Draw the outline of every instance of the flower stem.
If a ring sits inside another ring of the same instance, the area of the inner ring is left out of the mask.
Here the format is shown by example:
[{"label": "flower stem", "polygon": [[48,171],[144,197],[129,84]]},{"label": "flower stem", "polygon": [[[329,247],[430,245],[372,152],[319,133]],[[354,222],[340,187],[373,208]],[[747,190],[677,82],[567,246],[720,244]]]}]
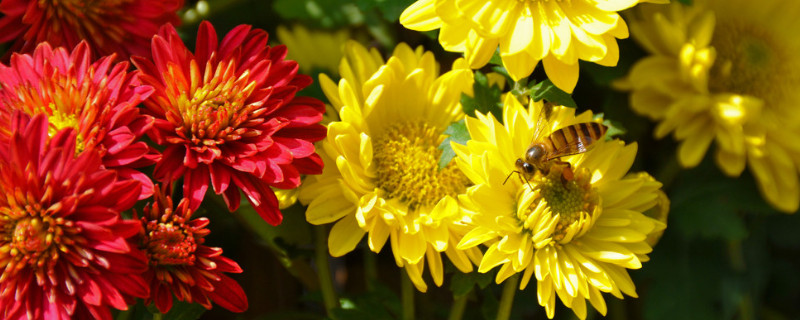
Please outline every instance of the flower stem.
[{"label": "flower stem", "polygon": [[364,265],[365,273],[364,271],[365,283],[368,292],[374,291],[374,283],[378,277],[376,253],[372,252],[368,246],[364,246],[363,252],[364,254]]},{"label": "flower stem", "polygon": [[163,314],[159,312],[157,312],[153,314],[153,320],[162,320],[163,318]]},{"label": "flower stem", "polygon": [[448,320],[461,320],[463,317],[467,301],[471,291],[467,293],[459,296],[454,296],[454,301],[449,314]]},{"label": "flower stem", "polygon": [[334,288],[329,264],[327,242],[327,227],[324,225],[318,225],[313,227],[315,232],[315,255],[318,272],[319,282],[324,304],[328,317],[334,318],[332,310],[339,307],[338,299]]},{"label": "flower stem", "polygon": [[506,320],[510,318],[511,311],[515,294],[517,290],[517,286],[519,281],[519,274],[517,273],[512,276],[505,281],[496,319],[499,320]]},{"label": "flower stem", "polygon": [[401,270],[401,291],[402,313],[402,320],[411,320],[415,319],[414,315],[415,311],[414,296],[415,290],[411,281],[405,270]]}]

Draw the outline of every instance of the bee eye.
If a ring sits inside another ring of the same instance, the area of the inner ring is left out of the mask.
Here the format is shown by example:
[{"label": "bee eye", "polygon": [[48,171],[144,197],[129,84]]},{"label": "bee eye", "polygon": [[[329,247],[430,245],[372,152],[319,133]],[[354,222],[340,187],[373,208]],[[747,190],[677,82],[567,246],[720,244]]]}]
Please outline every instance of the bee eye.
[{"label": "bee eye", "polygon": [[535,169],[534,166],[529,163],[524,163],[523,166],[524,171],[529,174],[535,173],[534,172]]}]

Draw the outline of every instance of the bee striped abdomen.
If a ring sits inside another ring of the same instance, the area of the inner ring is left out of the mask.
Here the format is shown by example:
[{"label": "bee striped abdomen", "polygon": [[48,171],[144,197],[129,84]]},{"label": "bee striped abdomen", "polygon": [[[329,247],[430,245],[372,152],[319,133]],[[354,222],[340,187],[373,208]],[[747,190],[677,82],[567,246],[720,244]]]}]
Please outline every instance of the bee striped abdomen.
[{"label": "bee striped abdomen", "polygon": [[594,122],[585,122],[571,125],[557,130],[551,133],[548,137],[548,141],[553,148],[554,152],[547,158],[554,158],[566,155],[576,154],[586,152],[594,142],[602,138],[607,129],[604,125]]}]

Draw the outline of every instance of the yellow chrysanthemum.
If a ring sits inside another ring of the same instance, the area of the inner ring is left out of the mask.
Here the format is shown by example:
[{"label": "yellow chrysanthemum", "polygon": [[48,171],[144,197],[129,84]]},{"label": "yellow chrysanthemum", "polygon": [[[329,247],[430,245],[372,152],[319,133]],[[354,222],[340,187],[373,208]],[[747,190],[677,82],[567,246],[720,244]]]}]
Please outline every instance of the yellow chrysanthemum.
[{"label": "yellow chrysanthemum", "polygon": [[377,50],[369,51],[355,42],[348,42],[340,67],[341,78],[337,86],[329,77],[320,74],[320,85],[341,119],[328,124],[328,135],[322,144],[325,167],[323,175],[310,177],[300,190],[300,201],[309,205],[305,216],[311,224],[335,223],[327,240],[331,256],[341,256],[353,250],[365,234],[371,251],[379,252],[388,240],[398,266],[405,268],[412,281],[420,291],[428,290],[422,276],[426,258],[436,286],[443,282],[442,251],[463,272],[471,272],[473,261],[480,261],[479,250],[455,251],[455,245],[464,232],[463,215],[456,201],[457,195],[465,191],[469,181],[452,162],[440,171],[438,161],[441,151],[437,148],[444,138],[443,132],[450,123],[464,117],[459,101],[462,91],[471,94],[473,74],[462,58],[454,62],[452,70],[440,76],[438,67],[432,53],[400,44],[385,64]]},{"label": "yellow chrysanthemum", "polygon": [[280,43],[284,44],[289,48],[286,59],[297,61],[302,73],[307,73],[311,72],[315,69],[333,73],[338,69],[339,62],[342,58],[344,45],[349,38],[349,34],[347,30],[339,30],[332,32],[306,29],[303,25],[295,25],[290,29],[284,26],[277,26],[277,35]]},{"label": "yellow chrysanthemum", "polygon": [[[457,154],[457,164],[475,185],[459,198],[466,211],[473,212],[471,230],[460,241],[457,248],[464,250],[483,244],[488,247],[479,266],[480,273],[501,265],[495,281],[499,283],[517,273],[523,274],[519,289],[524,289],[535,274],[539,304],[545,307],[549,319],[554,316],[556,296],[582,320],[587,316],[586,299],[604,316],[607,310],[601,293],[606,292],[622,299],[622,293],[636,297],[635,286],[625,269],[639,269],[651,250],[646,237],[664,229],[665,224],[641,214],[656,205],[661,184],[645,173],[627,174],[636,154],[637,144],[626,145],[618,140],[596,142],[591,150],[585,153],[561,158],[571,164],[575,180],[564,180],[562,174],[563,166],[555,165],[546,176],[538,171],[528,183],[513,177],[505,181],[506,177],[515,170],[515,160],[524,154],[534,138],[542,103],[531,103],[527,110],[510,94],[504,99],[503,126],[492,115],[466,119],[466,123],[472,139],[465,146],[453,144]],[[549,122],[542,125],[540,137],[548,136],[553,130],[573,124],[592,121],[592,114],[588,112],[575,116],[573,108],[555,107]]]},{"label": "yellow chrysanthemum", "polygon": [[578,59],[606,66],[615,66],[620,56],[616,40],[629,37],[627,26],[617,12],[631,7],[641,2],[667,3],[668,0],[501,0],[496,1],[474,0],[418,0],[405,10],[400,17],[400,22],[407,28],[419,31],[439,30],[439,41],[445,50],[464,53],[472,68],[480,68],[487,63],[498,48],[503,64],[513,79],[518,80],[530,75],[538,63],[542,61],[545,71],[554,84],[565,91],[572,92],[579,76]]},{"label": "yellow chrysanthemum", "polygon": [[739,176],[747,164],[757,180],[761,193],[771,205],[785,212],[796,212],[800,203],[800,186],[797,179],[800,166],[800,114],[795,111],[800,102],[800,63],[800,38],[795,34],[800,25],[800,2],[774,1],[715,0],[709,1],[698,0],[690,7],[675,3],[670,6],[643,8],[630,23],[633,36],[653,55],[640,60],[632,69],[627,79],[618,83],[620,88],[631,90],[631,105],[634,110],[659,122],[654,135],[660,139],[670,133],[679,141],[678,160],[683,167],[694,167],[702,160],[712,141],[716,141],[716,163],[728,176]]}]

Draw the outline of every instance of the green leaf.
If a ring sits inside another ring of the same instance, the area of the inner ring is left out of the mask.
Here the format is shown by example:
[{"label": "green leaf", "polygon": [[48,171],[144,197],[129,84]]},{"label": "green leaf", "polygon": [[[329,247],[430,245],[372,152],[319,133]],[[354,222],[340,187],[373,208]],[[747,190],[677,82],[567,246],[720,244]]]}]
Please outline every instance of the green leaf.
[{"label": "green leaf", "polygon": [[451,146],[450,141],[453,141],[460,144],[465,145],[470,138],[469,133],[466,127],[464,119],[460,120],[461,121],[451,123],[445,131],[444,134],[449,135],[438,147],[438,149],[442,150],[438,165],[440,170],[447,166],[455,156],[455,153]]},{"label": "green leaf", "polygon": [[531,96],[535,101],[545,100],[549,102],[573,108],[577,108],[577,105],[569,93],[567,93],[557,87],[548,79],[535,84],[530,88]]},{"label": "green leaf", "polygon": [[475,81],[473,85],[474,98],[462,93],[460,102],[461,102],[463,110],[466,115],[474,117],[476,111],[485,114],[491,113],[498,119],[502,119],[502,111],[500,98],[502,93],[501,89],[495,85],[489,86],[488,77],[480,71],[476,71],[474,75]]},{"label": "green leaf", "polygon": [[493,64],[499,66],[503,66],[502,61],[502,59],[499,53],[499,48],[495,50],[495,51],[489,62],[491,64]]},{"label": "green leaf", "polygon": [[606,138],[611,139],[612,137],[624,135],[627,131],[620,122],[614,120],[606,119],[604,117],[604,113],[596,113],[593,118],[594,120],[603,119],[602,124],[607,127]]}]

